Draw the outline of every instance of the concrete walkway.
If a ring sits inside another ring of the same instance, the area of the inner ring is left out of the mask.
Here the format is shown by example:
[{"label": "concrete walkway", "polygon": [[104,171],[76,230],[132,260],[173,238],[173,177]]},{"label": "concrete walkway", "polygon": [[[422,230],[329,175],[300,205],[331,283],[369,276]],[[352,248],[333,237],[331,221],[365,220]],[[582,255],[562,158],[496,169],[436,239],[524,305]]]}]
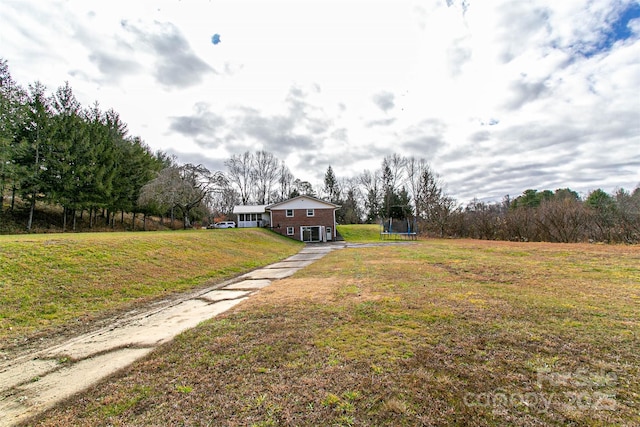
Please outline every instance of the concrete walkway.
[{"label": "concrete walkway", "polygon": [[133,312],[105,328],[73,338],[64,343],[10,360],[0,362],[0,426],[10,426],[38,414],[145,356],[158,346],[171,340],[180,333],[233,307],[275,280],[288,277],[334,250],[346,247],[343,242],[308,245],[297,254],[284,260],[207,289],[185,295],[184,298],[161,301],[145,312]]}]

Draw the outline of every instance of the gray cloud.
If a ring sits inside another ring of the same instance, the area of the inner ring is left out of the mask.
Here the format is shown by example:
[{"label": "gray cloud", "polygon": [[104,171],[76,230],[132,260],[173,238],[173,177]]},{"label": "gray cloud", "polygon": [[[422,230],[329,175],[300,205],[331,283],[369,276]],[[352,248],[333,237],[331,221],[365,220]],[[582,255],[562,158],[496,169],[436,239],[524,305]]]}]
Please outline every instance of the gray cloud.
[{"label": "gray cloud", "polygon": [[338,157],[333,151],[324,151],[308,152],[303,155],[298,164],[298,168],[303,168],[312,173],[313,177],[312,184],[317,184],[322,185],[327,167],[331,165],[338,178],[347,178],[345,171],[351,171],[357,176],[363,173],[365,169],[372,169],[369,167],[358,168],[359,165],[366,165],[374,164],[379,168],[385,155],[392,154],[386,149],[380,149],[371,144],[371,149],[364,150],[353,148],[346,146],[341,149]]},{"label": "gray cloud", "polygon": [[434,155],[438,150],[446,144],[445,135],[447,127],[445,123],[437,119],[425,119],[419,123],[404,130],[400,138],[401,146],[409,152],[414,153],[419,157],[430,156]]},{"label": "gray cloud", "polygon": [[452,76],[459,76],[462,72],[462,68],[466,62],[470,60],[472,56],[472,52],[470,48],[465,45],[466,41],[465,39],[456,39],[449,47],[447,51],[448,61],[448,67]]},{"label": "gray cloud", "polygon": [[475,145],[466,145],[468,146],[459,147],[450,150],[445,153],[440,154],[438,157],[439,163],[446,164],[450,162],[455,162],[464,159],[468,158],[473,155],[475,149]]},{"label": "gray cloud", "polygon": [[169,117],[169,132],[179,134],[191,139],[199,146],[203,148],[216,148],[233,144],[236,140],[235,135],[227,130],[227,120],[222,116],[210,111],[210,105],[203,102],[198,102],[194,107],[194,113],[190,115]]},{"label": "gray cloud", "polygon": [[194,114],[169,118],[169,131],[174,132],[193,139],[195,143],[204,148],[224,148],[230,152],[263,149],[272,153],[281,159],[293,152],[316,152],[321,149],[324,139],[333,139],[346,141],[348,133],[344,128],[332,129],[332,121],[305,100],[306,94],[302,89],[293,86],[284,100],[288,107],[285,114],[268,114],[252,107],[240,106],[225,111],[224,117],[211,111],[207,103],[199,103],[194,106]]},{"label": "gray cloud", "polygon": [[137,72],[142,68],[137,62],[127,59],[120,58],[110,53],[102,51],[95,51],[89,55],[89,59],[97,65],[100,72],[105,76],[109,76],[111,80],[117,80],[122,76]]},{"label": "gray cloud", "polygon": [[536,6],[530,2],[505,2],[500,8],[501,15],[500,26],[501,32],[498,46],[502,45],[502,49],[499,56],[503,62],[507,63],[519,56],[523,51],[523,46],[530,46],[534,45],[536,39],[541,39],[546,43],[550,38],[551,29],[549,23],[550,12],[545,8]]},{"label": "gray cloud", "polygon": [[428,13],[424,6],[421,5],[417,3],[414,6],[413,10],[413,14],[419,29],[424,30],[426,27],[426,22],[428,15]]},{"label": "gray cloud", "polygon": [[372,120],[365,123],[366,128],[367,127],[371,127],[382,126],[382,127],[389,126],[396,122],[397,118],[388,118],[386,119]]},{"label": "gray cloud", "polygon": [[152,30],[148,32],[136,25],[127,21],[122,21],[121,25],[124,30],[134,35],[144,47],[149,47],[156,54],[155,75],[157,81],[167,87],[185,88],[199,84],[203,79],[205,75],[217,72],[193,52],[188,42],[177,27],[167,21],[163,23],[155,21]]},{"label": "gray cloud", "polygon": [[485,130],[481,130],[470,135],[469,140],[476,143],[490,140],[491,136],[490,132]]},{"label": "gray cloud", "polygon": [[392,93],[384,91],[378,93],[373,96],[373,101],[382,111],[386,112],[391,109],[395,108],[395,101],[394,103],[395,95]]},{"label": "gray cloud", "polygon": [[314,140],[311,136],[293,131],[296,123],[292,116],[278,115],[264,115],[257,110],[250,108],[241,108],[242,115],[236,118],[235,130],[241,135],[249,136],[260,142],[265,150],[272,152],[278,156],[285,156],[296,150],[310,150],[315,148],[316,144]]},{"label": "gray cloud", "polygon": [[521,80],[513,82],[509,85],[510,91],[510,98],[505,102],[505,107],[510,110],[515,110],[519,109],[529,102],[532,102],[548,94],[549,90],[544,80],[531,82]]},{"label": "gray cloud", "polygon": [[507,127],[496,133],[496,140],[509,145],[509,151],[518,154],[532,150],[547,149],[554,147],[559,150],[562,147],[577,147],[581,144],[587,141],[587,136],[581,127],[575,127],[565,123],[547,123],[531,122],[526,124]]},{"label": "gray cloud", "polygon": [[[233,39],[226,39],[209,66],[193,49],[200,35],[218,31],[193,15],[203,8],[195,7],[190,14],[152,14],[163,22],[153,22],[149,15],[136,17],[134,8],[120,11],[130,19],[118,25],[102,6],[56,1],[53,6],[31,0],[11,0],[3,3],[3,51],[18,79],[27,82],[42,78],[53,89],[69,76],[78,96],[94,98],[117,109],[136,131],[145,130],[148,143],[163,147],[173,146],[181,162],[205,163],[210,168],[223,168],[222,161],[206,159],[249,150],[266,149],[287,162],[300,162],[292,172],[321,178],[330,163],[339,177],[361,173],[364,169],[375,169],[387,154],[426,157],[457,198],[516,196],[527,188],[552,189],[568,186],[578,191],[640,184],[640,112],[636,90],[640,82],[637,71],[638,32],[611,45],[611,27],[634,0],[575,2],[526,1],[476,2],[461,0],[404,3],[397,8],[412,19],[398,23],[424,28],[439,13],[456,16],[457,22],[438,37],[427,38],[419,31],[401,46],[391,43],[378,22],[360,32],[358,39],[373,49],[344,50],[336,36],[329,57],[313,50],[319,65],[328,59],[347,59],[336,72],[326,73],[312,61],[300,61],[291,69],[291,47],[309,49],[309,40],[327,45],[320,24],[310,37],[304,21],[287,20],[261,28],[248,26],[238,30],[248,38],[235,39],[234,55],[225,57]],[[407,69],[379,67],[386,80],[357,73],[362,82],[353,83],[352,60],[376,68],[381,58],[379,47],[398,49],[398,65],[428,69],[430,45],[439,53],[445,48],[446,85],[457,85],[451,97],[429,96],[430,85],[437,86],[439,73],[423,73],[424,80],[408,78]],[[200,91],[171,91],[207,81],[218,70],[235,89],[215,93],[209,84]],[[263,52],[252,53],[251,37],[273,33],[276,38],[287,45],[269,43],[269,57]],[[162,108],[179,100],[195,108],[163,118]],[[151,76],[154,103],[131,76]],[[357,17],[332,22],[343,35],[361,23]],[[361,102],[363,94],[374,114],[364,116],[346,108]],[[255,101],[238,108],[236,90],[248,95],[258,86],[269,90],[254,90]],[[412,118],[421,111],[443,121]],[[404,86],[406,97],[386,91]],[[297,85],[281,87],[284,78],[297,80]],[[194,40],[187,39],[187,25],[193,26]],[[401,101],[406,113],[394,117]],[[267,98],[285,89],[282,99]],[[215,105],[197,103],[215,97]],[[193,145],[192,153],[177,152]],[[495,84],[487,84],[488,76],[495,76]],[[274,110],[258,105],[278,105]],[[488,121],[478,124],[478,116]],[[406,120],[416,120],[407,128]]]},{"label": "gray cloud", "polygon": [[504,158],[488,159],[484,164],[467,165],[462,171],[444,170],[444,177],[458,174],[454,182],[449,182],[455,189],[456,193],[466,198],[463,202],[468,202],[474,197],[479,197],[487,199],[498,200],[507,195],[514,197],[519,195],[527,189],[533,188],[540,190],[549,189],[554,190],[563,184],[563,169],[557,166],[535,161],[527,162],[525,158],[515,165],[511,161]]},{"label": "gray cloud", "polygon": [[201,164],[211,171],[225,171],[226,167],[224,163],[226,159],[214,159],[204,156],[200,153],[186,153],[177,151],[173,149],[170,149],[165,152],[170,155],[174,155],[180,159],[180,163],[190,163],[196,165]]},{"label": "gray cloud", "polygon": [[444,144],[444,140],[438,137],[432,136],[421,136],[414,139],[405,141],[402,145],[408,152],[417,157],[431,158]]},{"label": "gray cloud", "polygon": [[338,128],[340,129],[336,129],[330,134],[331,138],[332,138],[338,141],[347,142],[348,140],[348,130],[345,128]]},{"label": "gray cloud", "polygon": [[[306,99],[308,93],[298,86],[292,86],[285,100],[288,105],[289,112],[289,116],[298,126],[302,126],[315,135],[319,135],[328,131],[331,125],[331,121],[326,118],[323,113],[313,106],[308,103]],[[314,90],[317,92],[321,91],[318,86],[314,84]]]},{"label": "gray cloud", "polygon": [[360,175],[367,168],[371,169],[370,166],[358,168],[361,165],[376,165],[374,169],[380,166],[383,159],[387,154],[392,154],[393,150],[386,146],[376,146],[375,141],[370,141],[365,149],[348,145],[341,146],[337,154],[335,149],[308,153],[309,161],[318,165],[318,169],[314,169],[314,174],[319,183],[323,181],[326,169],[330,164],[339,178],[347,175],[344,171],[349,171],[355,174],[354,176]]},{"label": "gray cloud", "polygon": [[226,121],[222,117],[210,112],[206,112],[202,114],[194,116],[186,116],[170,117],[170,130],[184,135],[193,137],[200,136],[213,135],[220,127],[225,125]]},{"label": "gray cloud", "polygon": [[[560,126],[543,126],[539,124],[531,127],[512,127],[492,136],[493,143],[480,146],[472,145],[460,148],[438,159],[443,162],[443,168],[435,168],[442,173],[450,189],[454,189],[455,193],[467,201],[476,196],[491,200],[498,200],[505,195],[517,196],[527,189],[550,190],[567,187],[584,194],[596,188],[603,188],[607,191],[613,191],[618,182],[632,182],[637,179],[637,172],[640,168],[640,154],[618,159],[600,144],[592,141],[598,137],[593,135],[587,136],[577,128],[564,129]],[[474,163],[465,161],[465,167],[461,169],[446,165],[456,160],[463,161],[471,156],[481,160]],[[548,138],[554,139],[555,144],[549,145]],[[617,153],[612,143],[606,145]],[[513,137],[509,140],[501,139],[508,135]],[[540,156],[545,157],[544,161],[539,160]]]},{"label": "gray cloud", "polygon": [[118,83],[123,77],[140,72],[144,67],[136,60],[134,48],[127,42],[121,38],[119,34],[115,34],[107,40],[94,32],[92,26],[97,15],[89,11],[83,19],[67,14],[60,19],[50,17],[42,21],[56,21],[65,22],[73,31],[73,38],[89,51],[88,59],[91,63],[95,64],[101,76],[97,78],[91,73],[77,69],[70,70],[69,75],[78,76],[86,80],[91,80],[101,83]]}]

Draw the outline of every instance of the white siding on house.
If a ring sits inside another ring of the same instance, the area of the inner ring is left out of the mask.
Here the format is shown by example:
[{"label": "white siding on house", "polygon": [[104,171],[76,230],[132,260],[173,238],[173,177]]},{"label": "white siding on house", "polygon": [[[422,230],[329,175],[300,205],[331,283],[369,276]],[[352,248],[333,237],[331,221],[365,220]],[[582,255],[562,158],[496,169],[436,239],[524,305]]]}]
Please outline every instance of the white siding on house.
[{"label": "white siding on house", "polygon": [[276,209],[280,210],[287,209],[324,209],[335,206],[335,205],[312,198],[303,196],[296,198],[280,203],[269,206],[271,211]]},{"label": "white siding on house", "polygon": [[265,227],[270,225],[270,213],[266,212],[266,205],[242,205],[240,206],[235,206],[233,212],[236,216],[237,228]]}]

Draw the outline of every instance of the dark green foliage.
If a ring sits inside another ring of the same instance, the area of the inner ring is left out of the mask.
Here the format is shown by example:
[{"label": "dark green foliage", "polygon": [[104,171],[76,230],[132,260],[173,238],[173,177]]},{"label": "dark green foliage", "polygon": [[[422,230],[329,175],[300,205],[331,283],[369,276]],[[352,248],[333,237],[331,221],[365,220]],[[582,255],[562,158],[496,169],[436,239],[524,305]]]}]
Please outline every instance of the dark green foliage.
[{"label": "dark green foliage", "polygon": [[359,224],[362,220],[362,213],[360,208],[358,202],[356,195],[356,189],[351,188],[347,190],[345,200],[342,202],[341,207],[336,213],[337,219],[340,224]]},{"label": "dark green foliage", "polygon": [[329,165],[325,174],[324,183],[324,191],[327,195],[329,202],[337,204],[341,204],[340,195],[340,189],[335,175],[331,166]]},{"label": "dark green foliage", "polygon": [[534,189],[529,189],[524,191],[522,195],[513,200],[511,207],[515,208],[522,207],[539,207],[542,201],[550,199],[553,195],[552,191],[546,190],[539,192]]},{"label": "dark green foliage", "polygon": [[51,96],[47,96],[45,86],[38,82],[31,84],[26,92],[13,82],[6,61],[0,59],[0,179],[1,213],[8,188],[30,206],[29,218],[26,225],[27,230],[31,230],[36,200],[63,207],[63,230],[69,214],[74,218],[78,212],[106,209],[112,214],[116,212],[140,212],[137,202],[140,190],[161,169],[168,159],[166,155],[154,155],[140,138],[127,136],[127,126],[113,109],[103,113],[96,102],[90,109],[84,110],[76,98],[68,82],[62,86]]}]

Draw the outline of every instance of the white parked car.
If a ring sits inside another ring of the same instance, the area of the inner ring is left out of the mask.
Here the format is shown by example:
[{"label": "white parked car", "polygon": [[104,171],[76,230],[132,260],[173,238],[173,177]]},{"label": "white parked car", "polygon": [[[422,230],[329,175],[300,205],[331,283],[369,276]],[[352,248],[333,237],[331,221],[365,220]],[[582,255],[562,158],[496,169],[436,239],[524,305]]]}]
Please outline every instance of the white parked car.
[{"label": "white parked car", "polygon": [[234,221],[222,221],[224,222],[219,222],[214,224],[214,228],[235,228],[236,226],[236,225]]}]

